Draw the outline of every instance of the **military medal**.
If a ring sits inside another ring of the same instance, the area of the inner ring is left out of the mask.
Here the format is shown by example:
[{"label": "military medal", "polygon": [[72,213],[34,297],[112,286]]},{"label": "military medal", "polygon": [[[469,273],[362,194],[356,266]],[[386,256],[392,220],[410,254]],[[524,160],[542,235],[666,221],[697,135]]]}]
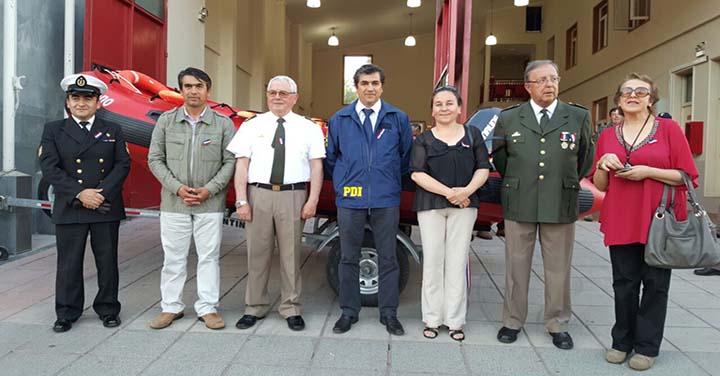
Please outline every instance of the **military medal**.
[{"label": "military medal", "polygon": [[567,149],[568,147],[568,143],[564,141],[562,142],[561,143],[561,148],[563,149]]},{"label": "military medal", "polygon": [[574,150],[574,149],[576,145],[575,143],[571,143],[569,147],[570,147],[570,150]]}]

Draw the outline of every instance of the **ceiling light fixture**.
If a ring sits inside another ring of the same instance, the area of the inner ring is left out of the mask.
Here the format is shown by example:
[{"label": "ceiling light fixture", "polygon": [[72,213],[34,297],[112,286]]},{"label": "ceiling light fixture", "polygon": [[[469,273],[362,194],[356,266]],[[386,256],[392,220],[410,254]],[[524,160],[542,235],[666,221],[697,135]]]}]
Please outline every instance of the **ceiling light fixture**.
[{"label": "ceiling light fixture", "polygon": [[332,34],[328,39],[328,40],[327,44],[330,46],[338,46],[339,44],[339,40],[337,36],[335,34],[335,27],[331,28],[332,32]]},{"label": "ceiling light fixture", "polygon": [[492,32],[493,28],[493,1],[491,0],[490,5],[490,33],[485,40],[485,45],[489,46],[493,46],[497,44],[497,39],[493,34]]},{"label": "ceiling light fixture", "polygon": [[307,7],[312,8],[319,8],[321,5],[321,0],[307,0],[306,5]]},{"label": "ceiling light fixture", "polygon": [[409,33],[407,37],[405,38],[404,45],[410,47],[414,47],[416,44],[416,40],[412,32],[412,19],[413,13],[409,13],[410,23]]},{"label": "ceiling light fixture", "polygon": [[414,8],[420,7],[421,5],[421,0],[407,0],[407,7]]},{"label": "ceiling light fixture", "polygon": [[527,6],[529,4],[529,0],[514,0],[514,5],[518,7]]}]

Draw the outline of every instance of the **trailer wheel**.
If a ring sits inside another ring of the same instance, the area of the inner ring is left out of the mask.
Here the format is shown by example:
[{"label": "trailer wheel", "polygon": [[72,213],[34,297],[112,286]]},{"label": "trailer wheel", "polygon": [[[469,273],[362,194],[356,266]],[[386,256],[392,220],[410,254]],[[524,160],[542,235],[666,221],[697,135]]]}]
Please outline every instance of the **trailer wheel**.
[{"label": "trailer wheel", "polygon": [[[53,202],[55,197],[53,187],[46,179],[42,178],[41,179],[38,185],[37,196],[39,200],[48,201]],[[43,213],[52,218],[52,211],[44,208]]]},{"label": "trailer wheel", "polygon": [[[361,249],[361,255],[359,263],[359,279],[361,298],[361,306],[367,306],[374,307],[378,305],[378,289],[379,279],[378,256],[374,243],[374,239],[370,231],[366,230]],[[326,268],[326,276],[329,284],[336,294],[339,294],[339,267],[341,260],[341,249],[339,240],[335,240],[328,254],[328,258]],[[396,246],[396,256],[399,267],[399,292],[401,293],[407,284],[410,274],[408,256],[401,243],[397,241]]]},{"label": "trailer wheel", "polygon": [[8,260],[9,256],[9,252],[7,248],[0,246],[0,261],[3,261]]}]

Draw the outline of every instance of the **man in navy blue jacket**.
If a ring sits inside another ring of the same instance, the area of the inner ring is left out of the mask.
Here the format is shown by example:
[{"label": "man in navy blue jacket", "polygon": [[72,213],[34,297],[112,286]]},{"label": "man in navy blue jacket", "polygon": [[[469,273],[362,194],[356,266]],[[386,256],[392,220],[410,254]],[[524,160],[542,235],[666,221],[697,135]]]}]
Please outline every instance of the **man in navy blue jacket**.
[{"label": "man in navy blue jacket", "polygon": [[379,257],[379,281],[378,304],[381,322],[390,334],[401,335],[405,332],[397,318],[399,271],[396,256],[396,232],[398,228],[401,185],[401,178],[408,170],[411,147],[413,142],[412,131],[408,117],[404,112],[381,100],[385,78],[384,72],[378,65],[366,64],[359,68],[354,75],[354,82],[359,99],[337,112],[329,121],[327,156],[325,160],[326,170],[332,175],[336,198],[342,257],[339,268],[341,316],[332,329],[336,333],[345,333],[357,321],[361,305],[359,278],[359,261],[366,223],[370,225]]}]

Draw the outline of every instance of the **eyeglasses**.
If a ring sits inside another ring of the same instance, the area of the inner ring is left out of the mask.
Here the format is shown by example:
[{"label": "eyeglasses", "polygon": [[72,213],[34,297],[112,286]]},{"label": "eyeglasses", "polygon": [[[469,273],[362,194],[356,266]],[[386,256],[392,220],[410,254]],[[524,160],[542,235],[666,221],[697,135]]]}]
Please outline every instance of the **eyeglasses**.
[{"label": "eyeglasses", "polygon": [[561,77],[552,77],[548,78],[544,78],[537,80],[529,80],[525,82],[530,83],[536,84],[542,86],[547,84],[551,84],[555,85],[559,83],[561,79]]},{"label": "eyeglasses", "polygon": [[631,87],[622,87],[619,91],[622,97],[626,98],[630,97],[634,92],[637,98],[644,98],[650,94],[650,89],[645,87],[629,88]]},{"label": "eyeglasses", "polygon": [[267,97],[271,97],[270,98],[277,96],[284,99],[289,97],[291,94],[295,94],[294,92],[282,91],[270,90],[266,92]]}]

